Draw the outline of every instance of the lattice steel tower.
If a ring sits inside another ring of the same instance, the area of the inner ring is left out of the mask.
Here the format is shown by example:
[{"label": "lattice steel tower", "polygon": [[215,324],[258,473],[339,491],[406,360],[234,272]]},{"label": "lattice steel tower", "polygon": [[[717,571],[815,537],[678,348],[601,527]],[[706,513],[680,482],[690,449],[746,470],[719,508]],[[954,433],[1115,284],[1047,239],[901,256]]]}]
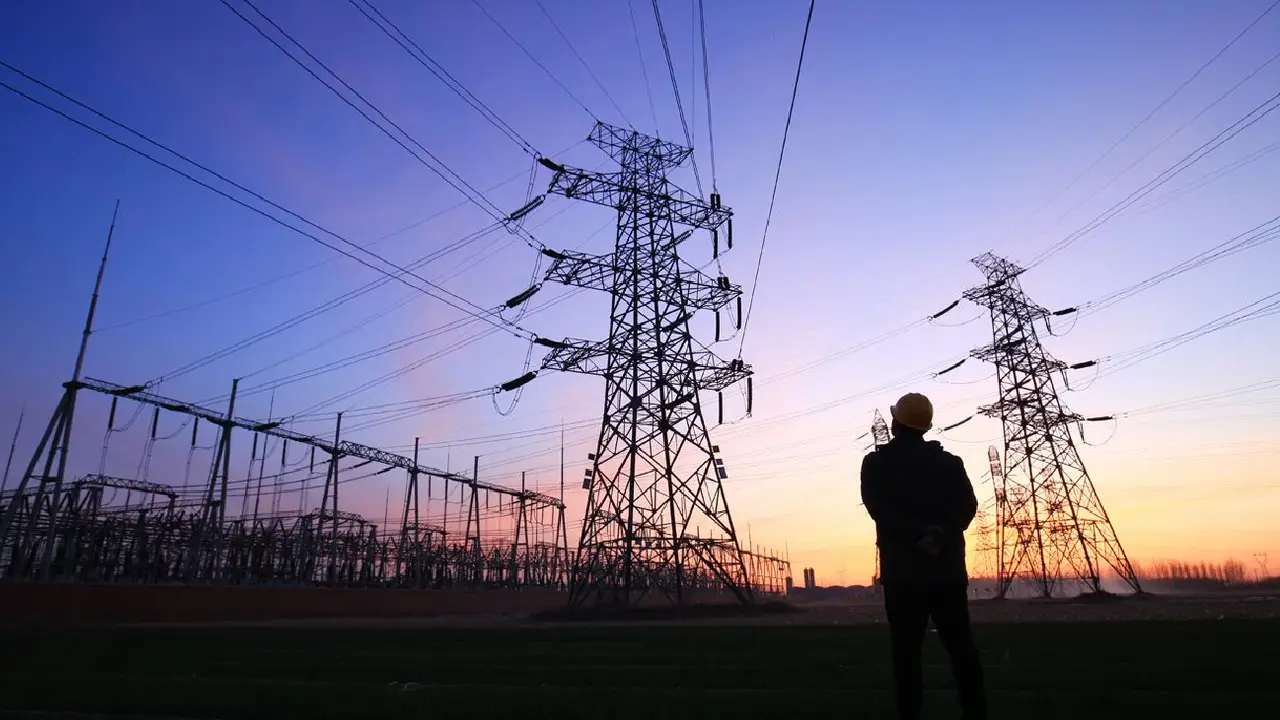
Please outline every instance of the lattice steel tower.
[{"label": "lattice steel tower", "polygon": [[589,493],[570,592],[570,603],[632,604],[654,589],[678,604],[691,599],[691,589],[727,589],[743,602],[750,601],[747,573],[723,486],[724,466],[709,438],[698,392],[722,389],[738,381],[750,379],[751,369],[739,359],[726,362],[693,339],[688,323],[697,310],[719,311],[742,294],[725,276],[710,277],[679,259],[677,247],[697,229],[711,230],[718,248],[718,230],[732,215],[714,193],[709,204],[672,185],[666,174],[689,158],[693,150],[599,122],[588,138],[622,166],[617,173],[597,173],[565,167],[544,158],[541,163],[555,172],[549,191],[617,210],[616,251],[604,256],[543,251],[554,259],[545,279],[606,291],[612,295],[609,339],[601,341],[541,341],[552,348],[541,367],[605,377],[605,409],[597,446],[583,482]]},{"label": "lattice steel tower", "polygon": [[1045,353],[1033,323],[1047,319],[1049,313],[1028,298],[1017,279],[1024,269],[989,252],[971,261],[987,276],[987,284],[967,291],[963,296],[990,311],[994,343],[973,352],[974,357],[995,364],[1000,400],[981,409],[982,413],[1002,421],[1004,443],[1003,500],[1001,511],[999,596],[1006,597],[1016,577],[1030,577],[1041,596],[1050,597],[1063,582],[1075,580],[1087,591],[1101,592],[1101,570],[1105,564],[1138,593],[1142,589],[1076,448],[1069,426],[1082,420],[1081,416],[1067,411],[1059,400],[1053,374],[1063,372],[1065,364]]}]

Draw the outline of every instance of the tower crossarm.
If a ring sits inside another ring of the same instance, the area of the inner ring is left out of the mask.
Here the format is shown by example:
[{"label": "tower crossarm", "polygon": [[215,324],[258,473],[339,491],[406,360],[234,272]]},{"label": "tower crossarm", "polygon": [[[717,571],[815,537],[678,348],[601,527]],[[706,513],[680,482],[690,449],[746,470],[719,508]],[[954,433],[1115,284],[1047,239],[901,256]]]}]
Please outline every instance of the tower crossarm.
[{"label": "tower crossarm", "polygon": [[172,486],[141,480],[108,476],[94,473],[87,475],[74,482],[75,487],[108,487],[163,496],[176,500],[178,495]]},{"label": "tower crossarm", "polygon": [[[979,408],[978,413],[996,419],[1015,416],[1025,417],[1026,427],[1044,430],[1051,428],[1081,421],[1084,417],[1079,414],[1065,411],[1055,411],[1046,407],[1041,413],[1040,406],[1034,398],[1017,400],[1005,399]],[[1024,415],[1019,413],[1023,410],[1027,411]]]},{"label": "tower crossarm", "polygon": [[[554,259],[545,277],[547,281],[610,292],[613,288],[616,276],[626,276],[635,272],[630,268],[618,266],[613,254],[600,256],[571,252],[544,251]],[[713,277],[681,261],[679,279],[685,306],[694,310],[719,310],[742,295],[741,287],[731,283],[726,276]]]},{"label": "tower crossarm", "polygon": [[[1037,374],[1042,374],[1066,369],[1066,363],[1055,358],[1023,351],[1021,341],[1013,341],[995,345],[990,345],[971,351],[971,357],[998,365],[1009,366],[1016,365],[1021,368],[1029,368]],[[1016,357],[1016,362],[1010,361]]]},{"label": "tower crossarm", "polygon": [[[591,341],[568,338],[556,343],[556,347],[543,358],[542,368],[591,375],[604,375],[608,372],[610,352],[607,341]],[[725,360],[708,351],[696,351],[691,353],[692,370],[697,389],[719,391],[754,374],[751,366],[739,359]],[[643,351],[636,360],[650,359],[651,351]]]},{"label": "tower crossarm", "polygon": [[633,209],[643,203],[649,211],[658,208],[676,224],[702,229],[713,230],[721,226],[733,215],[728,207],[711,205],[669,183],[664,183],[662,192],[640,188],[625,183],[623,173],[599,173],[565,166],[543,159],[541,163],[555,172],[547,193],[560,194],[567,198],[580,200],[622,211]]}]

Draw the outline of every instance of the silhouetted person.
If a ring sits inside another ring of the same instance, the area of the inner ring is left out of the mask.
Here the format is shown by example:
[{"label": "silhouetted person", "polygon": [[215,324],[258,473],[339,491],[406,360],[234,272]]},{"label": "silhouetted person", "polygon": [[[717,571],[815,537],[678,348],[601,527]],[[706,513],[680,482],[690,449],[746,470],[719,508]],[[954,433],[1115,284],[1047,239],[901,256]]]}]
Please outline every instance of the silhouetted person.
[{"label": "silhouetted person", "polygon": [[891,634],[893,668],[898,714],[902,720],[919,720],[923,693],[921,648],[930,617],[949,656],[965,719],[976,720],[987,718],[980,657],[971,632],[968,606],[964,532],[975,516],[978,503],[961,459],[945,451],[940,443],[923,439],[932,424],[933,408],[928,398],[917,393],[908,393],[891,407],[893,439],[866,456],[861,469],[861,493],[865,506],[876,524],[880,561],[880,575]]}]

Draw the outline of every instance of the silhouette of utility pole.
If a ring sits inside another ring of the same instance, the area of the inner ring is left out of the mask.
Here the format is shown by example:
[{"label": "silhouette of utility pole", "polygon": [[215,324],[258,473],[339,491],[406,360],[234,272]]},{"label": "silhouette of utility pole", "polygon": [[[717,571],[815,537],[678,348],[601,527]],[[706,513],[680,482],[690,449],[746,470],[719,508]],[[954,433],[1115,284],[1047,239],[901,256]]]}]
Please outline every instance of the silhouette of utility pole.
[{"label": "silhouette of utility pole", "polygon": [[1134,591],[1141,592],[1139,581],[1075,446],[1069,426],[1084,419],[1065,410],[1058,396],[1053,377],[1067,366],[1043,350],[1034,323],[1047,319],[1049,312],[1032,302],[1020,286],[1021,268],[1003,258],[987,253],[971,261],[986,275],[987,283],[964,293],[965,298],[990,310],[993,344],[972,352],[974,357],[995,364],[1000,400],[979,410],[985,415],[1000,419],[1003,427],[1005,498],[1000,516],[1001,533],[999,595],[1004,598],[1018,575],[1030,575],[1042,597],[1051,596],[1067,576],[1084,585],[1087,591],[1100,592],[1102,564],[1109,565]]}]

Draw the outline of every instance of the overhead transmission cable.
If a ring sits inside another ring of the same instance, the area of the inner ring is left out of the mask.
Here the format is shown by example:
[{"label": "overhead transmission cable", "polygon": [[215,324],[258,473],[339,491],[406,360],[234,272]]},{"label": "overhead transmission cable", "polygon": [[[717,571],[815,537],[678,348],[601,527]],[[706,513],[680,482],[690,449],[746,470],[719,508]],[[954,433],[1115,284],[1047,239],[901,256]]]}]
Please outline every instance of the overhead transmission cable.
[{"label": "overhead transmission cable", "polygon": [[657,118],[652,87],[644,58],[638,25],[636,20],[633,0],[626,0],[638,59],[643,78],[654,130],[655,136],[661,139],[661,132]]},{"label": "overhead transmission cable", "polygon": [[1097,363],[1110,365],[1098,373],[1098,379],[1121,371],[1171,350],[1188,342],[1236,325],[1280,313],[1280,292],[1275,292],[1249,304],[1218,317],[1191,330],[1120,353],[1097,359]]},{"label": "overhead transmission cable", "polygon": [[567,35],[556,22],[550,14],[541,0],[534,0],[540,10],[588,74],[605,96],[623,121],[629,126],[634,128],[633,124],[623,111],[612,95],[580,53]]},{"label": "overhead transmission cable", "polygon": [[804,65],[804,57],[816,0],[810,0],[794,81],[774,178],[770,201],[762,234],[762,238],[752,284],[752,291],[743,320],[740,334],[738,355],[741,356],[744,345],[749,322],[758,290],[758,284],[766,241],[775,205],[789,132],[794,112],[799,84]]},{"label": "overhead transmission cable", "polygon": [[[652,0],[652,7],[657,25],[661,44],[663,49],[679,117],[682,127],[687,146],[692,150],[694,146],[693,136],[687,120],[667,37],[659,6],[658,0]],[[704,195],[696,153],[690,157],[699,198]]]},{"label": "overhead transmission cable", "polygon": [[708,50],[706,36],[706,26],[704,6],[703,0],[697,0],[697,7],[701,52],[707,121],[710,165],[711,169],[712,191],[718,192],[712,108],[712,97],[709,78],[710,74],[709,69]]},{"label": "overhead transmission cable", "polygon": [[1081,317],[1098,312],[1114,304],[1185,273],[1205,266],[1217,260],[1255,248],[1280,238],[1280,216],[1276,216],[1215,246],[1150,277],[1121,289],[1106,294],[1084,303],[1076,308]]},{"label": "overhead transmission cable", "polygon": [[[456,341],[424,357],[418,359],[398,369],[366,383],[356,388],[315,404],[309,410],[327,406],[349,398],[414,371],[433,361],[457,352],[496,333],[498,329],[488,328],[480,332]],[[585,291],[583,286],[571,290],[529,310],[526,315],[531,316],[551,308]],[[605,229],[612,226],[614,222],[610,221],[602,225],[578,246],[578,250]],[[462,319],[461,323],[452,329],[459,330],[475,323],[470,319]],[[380,356],[386,352],[381,352],[363,359]],[[225,394],[217,399],[227,399]]]},{"label": "overhead transmission cable", "polygon": [[499,21],[487,10],[479,0],[472,0],[473,4],[496,26],[533,62],[573,101],[594,120],[600,122],[599,117],[584,103],[573,94],[565,84],[540,61]]},{"label": "overhead transmission cable", "polygon": [[[416,42],[387,17],[369,0],[349,0],[350,4],[366,18],[460,98],[474,109],[496,128],[533,157],[539,157],[537,150],[522,136],[500,117],[486,104],[477,97],[433,58]],[[370,10],[378,19],[369,14]]]},{"label": "overhead transmission cable", "polygon": [[1133,192],[1087,223],[1044,250],[1025,266],[1028,271],[1064,250],[1091,232],[1198,162],[1218,148],[1280,107],[1280,92],[1277,92],[1216,135],[1161,172],[1153,179]]},{"label": "overhead transmission cable", "polygon": [[[120,329],[200,309],[259,290],[327,265],[339,259],[339,256],[331,256],[318,262],[285,273],[244,288],[176,308],[140,317],[95,329],[98,332]],[[465,198],[448,207],[435,212],[421,219],[369,241],[365,246],[372,246],[417,228],[448,213],[470,204],[470,200]],[[528,174],[528,170],[522,170],[487,188],[485,192],[494,191]],[[585,141],[580,140],[558,154],[564,154]],[[449,246],[454,249],[460,248]]]},{"label": "overhead transmission cable", "polygon": [[[1087,203],[1163,147],[1184,130],[1189,127],[1268,66],[1280,59],[1280,51],[1256,67],[1251,72],[1204,107],[1196,114],[1171,131],[1162,139],[1128,164],[1090,194],[1060,215],[1054,222],[1056,224]],[[1114,216],[1123,214],[1123,210]],[[1126,209],[1132,205],[1126,205]]]},{"label": "overhead transmission cable", "polygon": [[[434,285],[420,276],[358,245],[333,231],[323,227],[162,144],[1,60],[0,66],[11,71],[136,136],[262,201],[268,205],[337,240],[339,244],[328,241],[314,233],[291,224],[274,215],[235,196],[111,135],[7,83],[0,81],[1,87],[163,167],[273,222],[380,273],[432,297],[460,311],[490,323],[517,337],[532,338],[534,334],[521,328],[492,319],[497,309],[486,310],[449,291]],[[394,268],[394,273],[352,252],[358,251]],[[409,282],[405,276],[410,276],[422,282],[425,287]],[[346,245],[354,250],[345,250],[339,245]]]},{"label": "overhead transmission cable", "polygon": [[505,224],[508,231],[522,237],[531,248],[541,251],[545,247],[484,195],[468,183],[437,156],[425,147],[375,105],[255,6],[251,0],[242,0],[284,37],[382,119],[389,124],[423,154],[416,152],[349,98],[251,20],[230,4],[229,0],[219,0],[225,6],[306,72],[332,92],[336,96],[427,168],[497,221]]},{"label": "overhead transmission cable", "polygon": [[1044,204],[1025,219],[1019,227],[1023,226],[1031,219],[1045,210],[1071,189],[1090,172],[1094,169],[1174,99],[1188,86],[1249,32],[1255,26],[1280,5],[1280,0],[1272,4],[1190,75],[1141,119],[1110,146],[1065,186],[1055,193]]},{"label": "overhead transmission cable", "polygon": [[[187,363],[152,380],[150,384],[157,384],[164,380],[171,380],[198,370],[216,361],[247,348],[261,341],[279,334],[308,320],[328,312],[389,283],[393,278],[385,276],[376,279],[245,338]],[[495,223],[467,236],[439,251],[423,257],[408,266],[412,269],[420,268],[445,252],[470,243],[496,231],[501,226]]]}]

